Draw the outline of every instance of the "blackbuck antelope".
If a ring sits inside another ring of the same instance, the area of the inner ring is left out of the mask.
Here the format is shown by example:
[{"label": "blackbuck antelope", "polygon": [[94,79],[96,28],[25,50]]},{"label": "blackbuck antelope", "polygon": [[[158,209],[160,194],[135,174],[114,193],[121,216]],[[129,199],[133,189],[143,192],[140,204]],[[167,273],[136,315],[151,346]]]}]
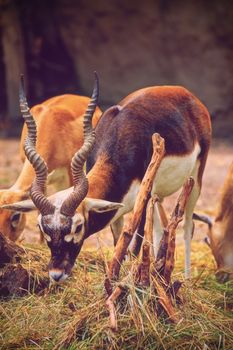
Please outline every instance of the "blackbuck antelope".
[{"label": "blackbuck antelope", "polygon": [[[206,108],[199,100],[183,87],[175,86],[150,87],[139,90],[129,95],[117,105],[110,108],[103,114],[94,131],[92,127],[92,116],[97,105],[98,89],[98,80],[96,76],[95,84],[91,100],[84,118],[84,143],[81,149],[74,155],[71,165],[74,187],[57,193],[52,197],[46,198],[44,194],[47,171],[46,165],[35,149],[35,139],[36,133],[35,124],[29,111],[24,93],[21,88],[20,102],[22,112],[30,131],[25,143],[25,151],[36,172],[36,177],[31,188],[31,199],[40,212],[38,220],[40,228],[43,233],[51,251],[51,259],[49,265],[49,273],[51,278],[56,281],[63,281],[70,273],[75,261],[86,238],[110,224],[116,242],[121,231],[123,215],[132,210],[139,187],[152,155],[152,133],[159,133],[165,140],[166,153],[155,178],[152,194],[157,194],[161,200],[178,190],[184,183],[188,177],[193,176],[195,184],[186,208],[184,228],[185,232],[186,256],[186,277],[190,269],[190,246],[193,229],[192,214],[201,189],[202,177],[210,144],[211,132],[210,116]],[[160,220],[156,220],[156,236],[160,237],[163,231],[159,224]],[[88,174],[84,175],[83,168],[85,160]],[[154,216],[159,216],[157,210]]]},{"label": "blackbuck antelope", "polygon": [[[49,173],[58,168],[63,167],[70,173],[70,162],[76,150],[80,148],[83,143],[83,116],[90,100],[88,97],[67,94],[65,95],[57,96],[49,99],[42,103],[33,107],[31,111],[37,125],[37,145],[36,149],[46,162],[48,166]],[[35,176],[35,172],[29,161],[25,159],[25,155],[23,149],[24,140],[27,135],[27,127],[24,125],[21,138],[21,158],[24,162],[23,168],[14,185],[8,189],[0,190],[0,206],[23,200],[29,198],[29,191],[33,180]],[[9,238],[14,241],[18,239],[25,226],[25,215],[16,209],[15,211],[3,210],[0,207],[0,231]],[[95,126],[102,113],[97,106],[93,121]]]},{"label": "blackbuck antelope", "polygon": [[218,271],[217,271],[216,275],[219,281],[224,282],[229,279],[233,279],[233,163],[232,163],[229,170],[224,183],[222,191],[219,205],[216,217],[212,227],[210,227],[208,237],[209,235],[209,244],[213,254],[216,261]]}]

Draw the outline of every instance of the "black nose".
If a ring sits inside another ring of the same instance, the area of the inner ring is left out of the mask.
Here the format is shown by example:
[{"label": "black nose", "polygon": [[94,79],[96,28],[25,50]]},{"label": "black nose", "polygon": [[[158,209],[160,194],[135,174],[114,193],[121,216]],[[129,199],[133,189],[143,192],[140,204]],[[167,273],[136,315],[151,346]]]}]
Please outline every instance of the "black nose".
[{"label": "black nose", "polygon": [[50,278],[55,281],[58,282],[61,278],[63,275],[63,271],[57,270],[50,270],[49,273]]}]

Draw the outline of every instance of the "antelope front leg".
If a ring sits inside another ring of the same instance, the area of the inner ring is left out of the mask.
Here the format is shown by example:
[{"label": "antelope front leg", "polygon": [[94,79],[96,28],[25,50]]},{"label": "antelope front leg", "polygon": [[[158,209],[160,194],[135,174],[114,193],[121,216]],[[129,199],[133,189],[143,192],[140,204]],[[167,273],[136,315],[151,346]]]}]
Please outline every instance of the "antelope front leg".
[{"label": "antelope front leg", "polygon": [[154,206],[154,215],[153,234],[153,243],[154,255],[156,259],[160,243],[163,236],[164,228],[163,223],[162,225],[161,219],[158,202],[157,200]]},{"label": "antelope front leg", "polygon": [[114,246],[115,247],[118,241],[123,228],[124,222],[124,218],[123,216],[121,217],[120,218],[110,225],[111,231],[113,236]]},{"label": "antelope front leg", "polygon": [[198,170],[199,168],[197,164],[193,172],[194,185],[191,193],[188,199],[185,211],[184,226],[183,225],[184,230],[185,250],[185,277],[186,279],[190,278],[191,272],[191,242],[193,234],[194,229],[193,216],[194,208],[200,194],[200,186],[198,180]]},{"label": "antelope front leg", "polygon": [[168,221],[166,213],[162,205],[161,200],[160,202],[158,198],[156,198],[154,202],[154,216],[153,235],[153,245],[155,258],[157,255],[160,243],[161,240],[163,236],[164,228],[167,227]]}]

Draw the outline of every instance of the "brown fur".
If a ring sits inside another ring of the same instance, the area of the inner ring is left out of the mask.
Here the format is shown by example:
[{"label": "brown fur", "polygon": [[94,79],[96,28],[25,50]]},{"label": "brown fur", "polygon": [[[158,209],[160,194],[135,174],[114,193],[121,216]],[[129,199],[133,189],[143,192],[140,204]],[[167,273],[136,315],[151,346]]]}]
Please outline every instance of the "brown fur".
[{"label": "brown fur", "polygon": [[111,176],[113,169],[110,158],[108,161],[107,156],[103,155],[101,155],[98,159],[98,161],[94,166],[88,175],[89,188],[87,196],[88,197],[99,199],[107,197],[106,196],[107,188],[111,187],[110,186]]},{"label": "brown fur", "polygon": [[[127,165],[127,161],[131,157],[135,167],[131,167],[127,171],[132,173],[131,177],[142,179],[151,154],[151,137],[154,132],[158,132],[165,140],[166,156],[173,155],[187,155],[192,151],[195,143],[199,143],[201,147],[201,152],[199,156],[200,164],[198,175],[199,186],[201,189],[201,181],[210,144],[211,132],[211,125],[209,113],[206,108],[197,98],[184,88],[179,86],[163,86],[159,87],[152,87],[141,89],[129,95],[119,103],[120,108],[116,106],[109,109],[104,113],[102,118],[96,129],[97,136],[96,145],[88,163],[88,170],[104,156],[106,160],[104,165],[112,175],[119,170],[121,161],[119,154],[124,161],[123,168]],[[104,182],[105,188],[100,190],[107,194],[103,199],[118,201],[122,200],[122,187],[118,185],[116,196],[109,190],[112,186],[116,188],[116,184],[109,183],[109,179]],[[95,186],[92,182],[93,172],[95,175],[95,183],[102,182],[102,172],[93,168],[91,172],[90,185],[93,190]],[[126,182],[130,181],[129,186],[132,180],[129,175]],[[89,191],[89,196],[92,196],[92,190]],[[111,181],[111,183],[114,177],[110,176]],[[117,151],[117,157],[113,153]],[[148,129],[147,124],[151,126]]]},{"label": "brown fur", "polygon": [[[224,183],[221,195],[219,206],[214,225],[209,233],[210,243],[211,248],[217,264],[218,269],[231,269],[233,278],[233,163],[232,163],[229,170]],[[232,255],[232,264],[230,264],[225,260],[227,255],[231,253]]]},{"label": "brown fur", "polygon": [[[83,115],[86,111],[87,105],[90,100],[88,97],[67,94],[50,98],[44,102],[31,108],[31,112],[37,124],[37,151],[47,163],[49,172],[59,167],[66,167],[69,173],[71,160],[75,152],[80,148],[83,143]],[[20,146],[20,154],[21,158],[24,162],[22,170],[14,185],[9,189],[0,191],[0,205],[12,203],[22,200],[28,197],[28,192],[32,183],[35,174],[33,169],[29,162],[25,158],[23,147],[24,141],[27,134],[27,128],[25,124],[22,131]],[[21,214],[20,221],[17,228],[13,229],[11,225],[11,219],[12,211],[4,210],[0,210],[0,229],[6,236],[15,241],[19,236],[23,229],[25,224],[25,214]],[[94,127],[96,125],[101,115],[101,111],[97,107],[93,120]]]}]

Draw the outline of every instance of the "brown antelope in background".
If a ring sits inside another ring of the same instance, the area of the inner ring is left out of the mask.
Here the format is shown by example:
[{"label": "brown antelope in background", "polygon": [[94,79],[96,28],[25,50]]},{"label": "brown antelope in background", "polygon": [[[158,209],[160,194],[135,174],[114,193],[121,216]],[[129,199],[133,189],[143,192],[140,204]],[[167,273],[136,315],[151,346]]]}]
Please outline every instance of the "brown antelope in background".
[{"label": "brown antelope in background", "polygon": [[[57,96],[49,99],[42,103],[33,107],[31,111],[37,125],[37,145],[36,149],[46,162],[48,166],[49,173],[58,168],[65,167],[70,174],[70,162],[75,152],[80,148],[83,143],[83,116],[90,100],[88,97],[67,94],[65,95]],[[27,131],[26,125],[24,125],[21,138],[21,158],[24,162],[23,168],[14,185],[7,189],[0,190],[0,205],[9,204],[29,198],[29,191],[33,180],[35,176],[35,172],[29,161],[25,159],[25,155],[23,151],[23,146]],[[26,219],[24,214],[16,209],[15,211],[3,210],[0,207],[0,231],[9,238],[14,241],[18,239],[24,228]],[[101,110],[97,107],[93,120],[95,126],[101,114]]]},{"label": "brown antelope in background", "polygon": [[[44,235],[51,252],[51,259],[49,265],[49,276],[56,281],[62,281],[69,275],[76,259],[86,238],[110,224],[116,242],[121,231],[123,215],[132,210],[139,187],[152,155],[152,134],[159,133],[165,140],[166,152],[155,179],[152,194],[157,194],[161,200],[178,190],[184,183],[188,177],[193,176],[195,184],[186,207],[184,229],[186,261],[185,272],[189,277],[190,267],[190,246],[193,229],[192,214],[201,189],[202,177],[210,144],[211,132],[210,116],[204,105],[184,87],[174,86],[150,87],[139,90],[129,95],[118,104],[108,109],[102,116],[94,132],[92,125],[92,116],[97,105],[98,91],[98,83],[97,76],[91,100],[84,118],[84,144],[72,159],[71,167],[73,176],[74,187],[57,193],[48,199],[44,194],[47,172],[46,164],[35,150],[35,141],[36,133],[35,124],[29,110],[22,88],[20,100],[21,110],[30,131],[25,143],[25,153],[35,169],[36,177],[31,188],[31,199],[40,212],[38,220],[40,228]],[[158,243],[163,231],[160,220],[156,220],[156,235]],[[87,159],[87,177],[83,171],[83,165]],[[155,210],[155,215],[158,219],[158,214]],[[19,204],[15,203],[14,208]]]},{"label": "brown antelope in background", "polygon": [[220,202],[215,220],[212,226],[209,230],[208,237],[209,235],[209,244],[213,254],[216,261],[218,271],[217,271],[216,275],[219,281],[225,282],[226,280],[233,278],[233,163],[232,163],[229,170],[224,183],[221,195]]}]

